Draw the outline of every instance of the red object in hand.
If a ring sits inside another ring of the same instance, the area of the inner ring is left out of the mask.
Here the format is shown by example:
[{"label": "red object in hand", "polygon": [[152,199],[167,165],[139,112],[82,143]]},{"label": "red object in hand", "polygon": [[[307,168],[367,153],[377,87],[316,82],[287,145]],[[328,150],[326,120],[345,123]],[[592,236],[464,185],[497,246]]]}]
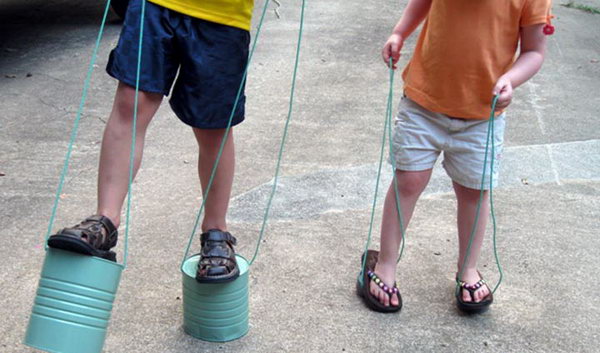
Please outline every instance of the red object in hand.
[{"label": "red object in hand", "polygon": [[550,35],[554,34],[555,30],[555,28],[554,26],[550,24],[546,24],[543,28],[543,33],[546,35]]}]

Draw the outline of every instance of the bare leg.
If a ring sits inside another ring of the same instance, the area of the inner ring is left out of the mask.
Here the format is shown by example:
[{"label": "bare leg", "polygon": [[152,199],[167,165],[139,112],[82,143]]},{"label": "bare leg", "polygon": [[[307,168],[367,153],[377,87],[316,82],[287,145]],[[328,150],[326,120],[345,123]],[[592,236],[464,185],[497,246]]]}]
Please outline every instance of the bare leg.
[{"label": "bare leg", "polygon": [[[463,264],[475,220],[476,212],[481,190],[467,188],[455,182],[453,184],[458,203],[457,216],[457,221],[459,244],[459,250],[458,267],[459,273]],[[474,283],[481,279],[477,271],[477,262],[479,257],[484,236],[489,212],[489,192],[485,191],[483,197],[479,214],[477,225],[467,261],[462,274],[462,281],[469,283]],[[488,295],[490,291],[488,287],[484,285],[474,293],[476,303]],[[472,301],[469,292],[464,289],[462,295],[464,301]]]},{"label": "bare leg", "polygon": [[[226,215],[229,203],[233,181],[235,165],[235,154],[233,134],[233,129],[230,129],[214,179],[206,201],[204,219],[201,227],[203,232],[213,229],[227,231]],[[225,129],[198,129],[194,128],[193,130],[199,146],[199,151],[198,170],[203,192],[206,196],[206,191],[210,178],[211,173],[225,133]]]},{"label": "bare leg", "polygon": [[[100,157],[98,183],[98,205],[97,213],[108,217],[118,228],[120,221],[121,211],[128,187],[130,156],[134,106],[135,88],[122,83],[118,84],[112,110],[103,137]],[[144,92],[140,91],[138,99],[138,114],[136,126],[136,142],[134,164],[134,177],[140,167],[146,131],[162,100],[162,94]]]},{"label": "bare leg", "polygon": [[[379,256],[375,271],[380,278],[388,285],[394,285],[396,274],[396,264],[401,238],[400,226],[397,212],[394,182],[392,181],[387,193],[384,205],[381,229],[381,243]],[[403,171],[397,170],[396,174],[400,203],[405,230],[412,216],[417,200],[428,183],[431,176],[432,169],[421,171]],[[375,284],[371,282],[370,287],[370,291],[383,305],[390,306],[390,301],[388,295]],[[398,305],[398,297],[394,294],[391,299],[391,305]]]}]

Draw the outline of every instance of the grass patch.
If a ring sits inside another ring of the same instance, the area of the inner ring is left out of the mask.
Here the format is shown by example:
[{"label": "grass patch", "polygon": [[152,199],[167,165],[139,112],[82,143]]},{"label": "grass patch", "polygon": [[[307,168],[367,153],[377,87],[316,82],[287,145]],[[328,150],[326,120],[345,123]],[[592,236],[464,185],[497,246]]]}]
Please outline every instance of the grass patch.
[{"label": "grass patch", "polygon": [[600,14],[600,8],[592,6],[580,4],[575,3],[574,1],[569,1],[568,3],[562,4],[560,5],[564,7],[576,9],[589,13],[594,14]]}]

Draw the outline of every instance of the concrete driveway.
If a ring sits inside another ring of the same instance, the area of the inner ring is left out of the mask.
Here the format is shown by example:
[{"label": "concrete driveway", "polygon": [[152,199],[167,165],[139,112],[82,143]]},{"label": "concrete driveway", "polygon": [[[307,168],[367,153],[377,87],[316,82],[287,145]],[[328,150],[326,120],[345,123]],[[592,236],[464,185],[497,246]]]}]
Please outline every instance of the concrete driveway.
[{"label": "concrete driveway", "polygon": [[[382,315],[367,311],[353,290],[368,226],[387,91],[387,72],[378,55],[405,2],[309,1],[294,113],[282,167],[282,177],[259,258],[251,270],[251,331],[243,339],[223,344],[202,342],[185,335],[182,329],[181,277],[178,267],[201,198],[195,167],[197,152],[192,132],[178,121],[165,103],[149,131],[143,167],[135,184],[129,268],[123,275],[105,346],[105,352],[436,352],[596,352],[600,343],[600,285],[598,280],[600,207],[600,16],[554,5],[556,34],[549,38],[548,58],[540,74],[517,90],[516,99],[509,112],[501,185],[495,192],[499,250],[506,277],[491,311],[471,318],[457,313],[452,296],[456,239],[453,211],[455,204],[449,180],[439,168],[419,205],[409,229],[405,255],[399,266],[398,282],[406,304],[399,315]],[[2,302],[0,309],[0,352],[33,352],[22,344],[44,254],[42,244],[71,127],[104,5],[98,0],[5,0],[0,3],[0,266]],[[229,226],[241,242],[238,252],[249,257],[253,252],[275,166],[275,159],[286,114],[301,1],[284,1],[280,20],[269,10],[248,83],[247,121],[235,130],[238,159]],[[94,211],[97,161],[101,136],[111,105],[115,81],[103,72],[109,50],[116,44],[120,27],[113,16],[107,27],[54,228],[73,224]],[[483,252],[480,269],[492,283],[499,279],[489,241]],[[415,42],[416,35],[407,42],[401,66],[405,65]],[[383,187],[391,178],[386,165]]]}]

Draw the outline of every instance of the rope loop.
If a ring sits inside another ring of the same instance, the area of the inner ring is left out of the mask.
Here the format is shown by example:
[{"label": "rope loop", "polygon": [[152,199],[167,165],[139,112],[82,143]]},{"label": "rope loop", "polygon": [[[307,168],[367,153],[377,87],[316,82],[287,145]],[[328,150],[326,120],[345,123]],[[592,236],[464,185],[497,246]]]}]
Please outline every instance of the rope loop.
[{"label": "rope loop", "polygon": [[[261,228],[253,256],[248,265],[253,264],[257,257],[265,231],[271,205],[277,187],[281,162],[283,158],[283,152],[287,136],[289,126],[292,116],[297,74],[305,14],[306,0],[302,1],[300,24],[292,80],[288,112],[280,145],[272,189],[268,201],[265,211]],[[243,88],[247,78],[248,69],[250,65],[259,37],[264,21],[266,12],[269,4],[269,0],[265,0],[259,23],[257,27],[256,33],[246,66],[229,119],[221,145],[213,166],[211,174],[199,211],[197,212],[192,232],[189,239],[181,264],[181,271],[188,257],[193,240],[200,222],[200,218],[204,210],[206,201],[213,182],[220,159],[231,127],[231,123]]]}]

